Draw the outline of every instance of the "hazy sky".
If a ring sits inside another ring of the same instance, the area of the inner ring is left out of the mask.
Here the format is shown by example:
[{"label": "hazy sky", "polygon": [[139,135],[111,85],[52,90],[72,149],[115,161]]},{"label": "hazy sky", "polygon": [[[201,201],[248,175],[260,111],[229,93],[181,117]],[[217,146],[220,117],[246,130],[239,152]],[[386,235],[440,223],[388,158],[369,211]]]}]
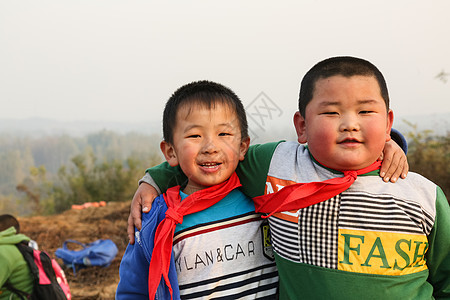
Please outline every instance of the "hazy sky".
[{"label": "hazy sky", "polygon": [[248,106],[260,94],[276,103],[281,122],[290,123],[295,110],[300,80],[305,72],[315,63],[330,56],[351,55],[368,59],[380,68],[387,80],[395,116],[440,113],[450,113],[450,0],[394,1],[328,1],[322,0],[312,1],[132,1],[96,0],[58,1],[4,0],[0,4],[0,118],[21,119],[37,117],[65,120],[135,121],[160,120],[164,103],[175,89],[184,83],[201,79],[217,81],[231,87]]}]

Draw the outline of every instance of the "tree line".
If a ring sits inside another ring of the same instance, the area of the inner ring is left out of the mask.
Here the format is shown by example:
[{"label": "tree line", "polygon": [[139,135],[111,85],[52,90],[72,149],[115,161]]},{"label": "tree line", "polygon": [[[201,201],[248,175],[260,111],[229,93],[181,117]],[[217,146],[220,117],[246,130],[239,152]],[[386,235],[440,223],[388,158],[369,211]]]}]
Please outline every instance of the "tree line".
[{"label": "tree line", "polygon": [[411,131],[406,134],[408,142],[408,161],[410,166],[410,170],[419,173],[440,186],[450,203],[450,131],[443,135],[437,135],[431,130],[418,131],[416,125],[404,121],[412,128]]},{"label": "tree line", "polygon": [[[58,213],[70,208],[72,204],[100,201],[125,201],[131,199],[137,187],[137,181],[142,177],[145,169],[164,161],[159,149],[160,136],[154,135],[145,135],[136,133],[120,134],[109,131],[102,131],[81,137],[63,136],[27,137],[15,137],[4,134],[0,136],[0,212],[21,215]],[[441,186],[448,199],[450,196],[450,133],[438,136],[429,130],[419,131],[413,124],[409,124],[411,131],[405,134],[408,140],[408,158],[410,170],[421,174]]]},{"label": "tree line", "polygon": [[130,199],[137,187],[137,182],[143,175],[146,168],[161,162],[163,157],[160,153],[159,144],[161,138],[157,135],[147,135],[136,133],[120,134],[110,131],[105,130],[80,137],[75,137],[67,135],[34,137],[14,136],[6,134],[0,135],[0,212],[5,212],[21,215],[58,213],[67,209],[73,204],[81,204],[85,202],[102,201],[121,201]]}]

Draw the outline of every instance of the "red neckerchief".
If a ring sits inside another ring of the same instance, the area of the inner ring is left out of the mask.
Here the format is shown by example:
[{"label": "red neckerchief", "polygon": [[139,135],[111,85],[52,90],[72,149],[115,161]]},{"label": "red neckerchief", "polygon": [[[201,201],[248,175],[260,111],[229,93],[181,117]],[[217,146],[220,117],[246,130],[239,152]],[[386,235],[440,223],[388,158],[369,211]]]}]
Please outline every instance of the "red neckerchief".
[{"label": "red neckerchief", "polygon": [[286,186],[277,192],[275,193],[264,195],[253,198],[255,205],[256,212],[266,213],[270,214],[263,217],[266,218],[278,212],[301,209],[329,199],[337,195],[346,190],[351,186],[358,176],[379,169],[381,165],[381,161],[376,161],[375,163],[365,168],[358,170],[343,171],[344,175],[343,177],[333,178],[320,182],[298,183]]},{"label": "red neckerchief", "polygon": [[167,190],[164,196],[165,201],[168,207],[165,218],[158,226],[155,235],[153,254],[150,262],[148,283],[149,299],[154,299],[157,288],[161,280],[162,275],[169,289],[172,299],[172,288],[168,277],[170,262],[172,251],[173,238],[176,225],[182,223],[183,216],[203,210],[217,203],[233,190],[241,185],[237,175],[234,172],[228,180],[220,184],[212,186],[202,190],[196,191],[181,201],[180,192],[180,186],[173,187]]}]

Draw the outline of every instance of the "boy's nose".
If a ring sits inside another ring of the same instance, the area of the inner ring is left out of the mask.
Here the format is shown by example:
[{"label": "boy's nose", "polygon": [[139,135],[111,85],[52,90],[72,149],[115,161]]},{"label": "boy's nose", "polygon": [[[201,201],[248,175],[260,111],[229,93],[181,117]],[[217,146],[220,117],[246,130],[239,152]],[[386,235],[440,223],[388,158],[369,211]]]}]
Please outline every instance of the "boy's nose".
[{"label": "boy's nose", "polygon": [[218,151],[218,148],[214,140],[215,139],[210,138],[206,138],[202,147],[202,152],[207,153],[214,153]]},{"label": "boy's nose", "polygon": [[359,126],[358,118],[355,116],[347,115],[342,118],[341,119],[340,127],[340,131],[358,131],[360,128],[360,124]]}]

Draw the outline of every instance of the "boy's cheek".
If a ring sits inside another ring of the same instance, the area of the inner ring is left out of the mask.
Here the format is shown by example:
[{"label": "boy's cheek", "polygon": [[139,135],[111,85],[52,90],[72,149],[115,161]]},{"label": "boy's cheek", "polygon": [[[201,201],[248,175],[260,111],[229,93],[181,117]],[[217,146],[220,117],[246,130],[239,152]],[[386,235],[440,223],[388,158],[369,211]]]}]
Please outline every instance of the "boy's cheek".
[{"label": "boy's cheek", "polygon": [[311,131],[308,135],[308,144],[313,144],[317,147],[323,147],[328,148],[331,144],[335,144],[336,142],[337,137],[333,130],[330,129],[326,127],[326,124],[320,125],[320,124],[317,126],[323,126],[318,128],[324,129],[322,130]]}]

